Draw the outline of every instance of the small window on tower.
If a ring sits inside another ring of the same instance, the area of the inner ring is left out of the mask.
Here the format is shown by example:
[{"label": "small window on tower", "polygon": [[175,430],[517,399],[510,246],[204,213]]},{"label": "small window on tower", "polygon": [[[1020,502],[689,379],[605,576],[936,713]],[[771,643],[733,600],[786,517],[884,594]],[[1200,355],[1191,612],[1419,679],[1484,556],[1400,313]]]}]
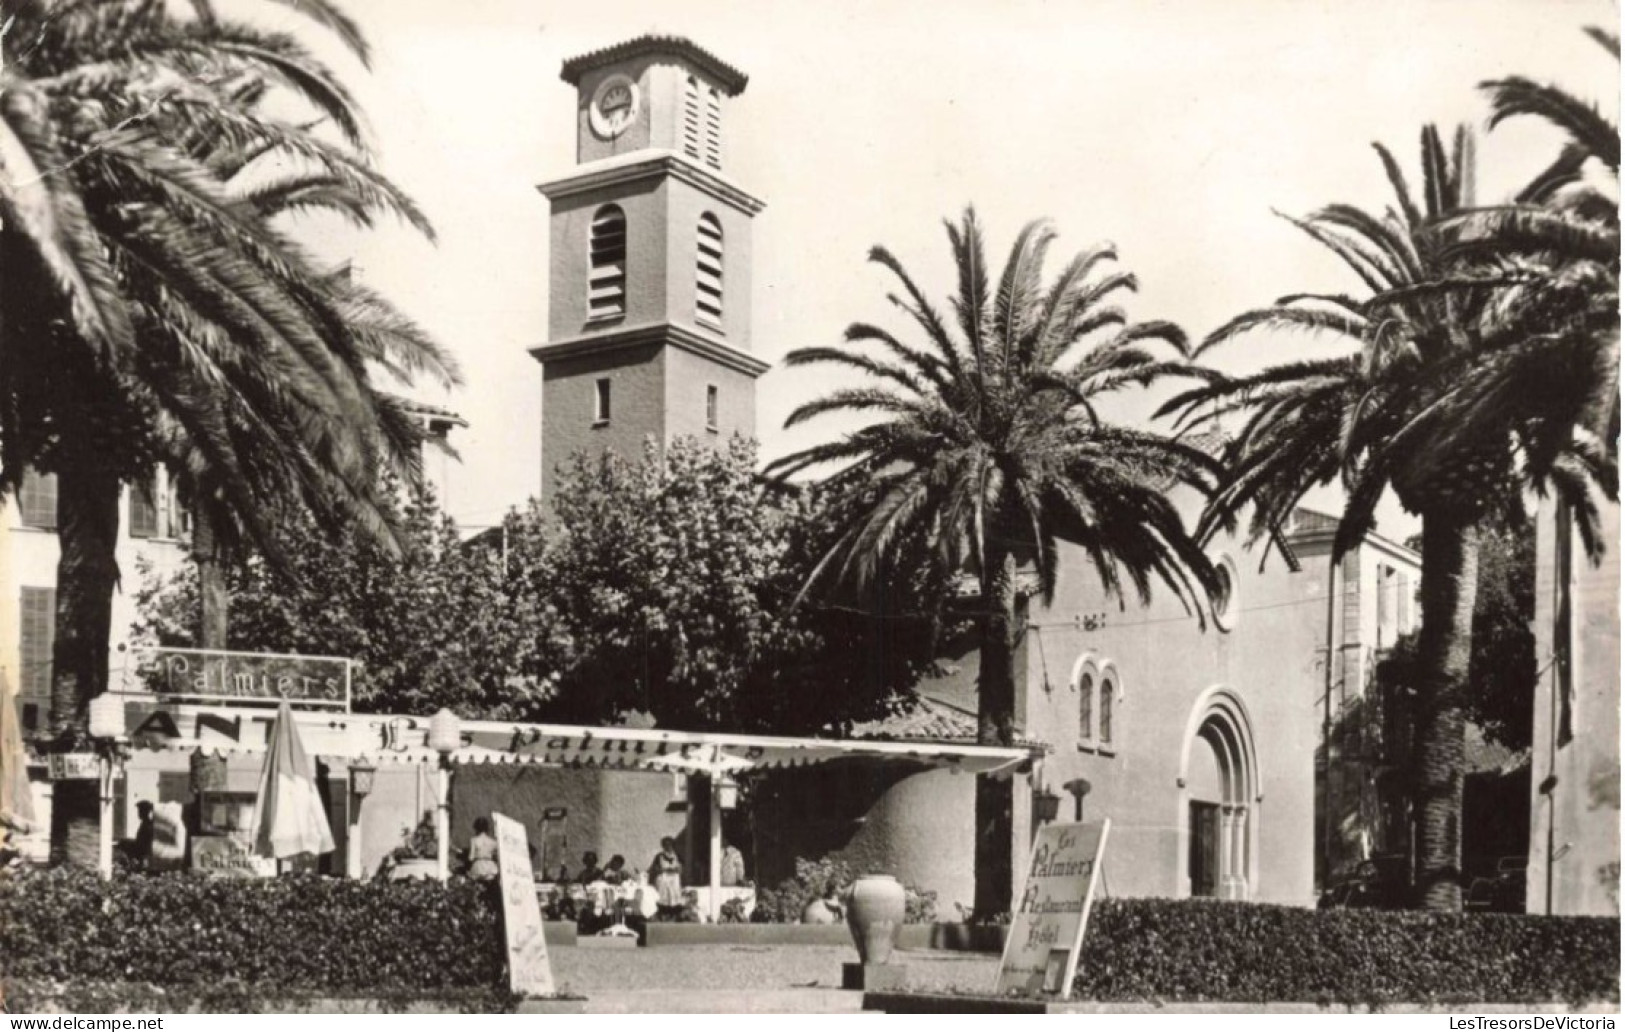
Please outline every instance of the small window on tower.
[{"label": "small window on tower", "polygon": [[594,215],[590,232],[590,260],[588,310],[589,320],[612,318],[625,314],[627,236],[625,214],[619,206],[609,205],[602,208]]},{"label": "small window on tower", "polygon": [[686,78],[684,98],[682,132],[684,154],[698,161],[701,157],[700,90],[699,82],[692,76]]},{"label": "small window on tower", "polygon": [[595,425],[607,424],[610,420],[611,414],[611,379],[603,378],[595,381],[594,410],[594,421]]},{"label": "small window on tower", "polygon": [[707,92],[706,122],[705,131],[705,161],[711,168],[721,170],[721,131],[722,127],[721,104],[721,96],[717,89],[711,87]]},{"label": "small window on tower", "polygon": [[718,405],[719,393],[717,385],[708,385],[706,389],[706,423],[707,429],[713,432],[718,432]]},{"label": "small window on tower", "polygon": [[696,268],[696,312],[698,321],[720,331],[722,327],[723,309],[723,232],[719,218],[707,212],[701,216],[698,224]]}]

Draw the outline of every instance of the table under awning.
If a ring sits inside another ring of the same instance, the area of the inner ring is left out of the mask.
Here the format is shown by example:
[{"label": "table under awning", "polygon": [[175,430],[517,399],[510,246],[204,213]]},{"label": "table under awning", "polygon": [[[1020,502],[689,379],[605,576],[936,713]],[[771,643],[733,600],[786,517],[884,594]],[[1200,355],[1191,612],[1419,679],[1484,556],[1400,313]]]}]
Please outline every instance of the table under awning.
[{"label": "table under awning", "polygon": [[[939,742],[745,735],[621,727],[593,727],[489,721],[458,722],[458,747],[443,753],[430,746],[430,717],[300,711],[293,713],[308,751],[332,759],[360,763],[434,764],[444,777],[462,766],[527,765],[572,769],[699,775],[710,779],[710,899],[716,907],[721,847],[719,787],[730,778],[751,772],[781,770],[854,759],[906,764],[1005,778],[1028,771],[1045,750],[1040,746],[999,747]],[[273,712],[261,707],[168,702],[143,692],[124,695],[131,743],[137,749],[229,755],[265,753]]]}]

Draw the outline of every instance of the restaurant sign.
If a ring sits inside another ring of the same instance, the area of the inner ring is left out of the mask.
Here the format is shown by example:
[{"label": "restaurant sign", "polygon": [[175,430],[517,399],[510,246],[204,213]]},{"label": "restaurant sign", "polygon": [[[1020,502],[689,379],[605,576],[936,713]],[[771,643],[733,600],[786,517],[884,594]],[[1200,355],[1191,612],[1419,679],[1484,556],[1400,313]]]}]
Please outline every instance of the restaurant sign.
[{"label": "restaurant sign", "polygon": [[277,868],[275,860],[254,854],[250,841],[234,835],[196,836],[192,841],[192,865],[195,870],[215,877],[262,878],[275,876]]},{"label": "restaurant sign", "polygon": [[136,649],[138,675],[146,687],[160,696],[214,701],[282,703],[349,709],[354,661],[344,658],[172,648]]},{"label": "restaurant sign", "polygon": [[499,813],[492,814],[497,841],[510,986],[512,992],[522,997],[551,996],[556,992],[545,939],[525,828],[523,824]]},{"label": "restaurant sign", "polygon": [[1030,867],[1013,917],[999,971],[996,992],[1000,995],[1059,995],[1062,999],[1069,998],[1110,825],[1109,819],[1097,823],[1048,825],[1040,830],[1032,849]]}]

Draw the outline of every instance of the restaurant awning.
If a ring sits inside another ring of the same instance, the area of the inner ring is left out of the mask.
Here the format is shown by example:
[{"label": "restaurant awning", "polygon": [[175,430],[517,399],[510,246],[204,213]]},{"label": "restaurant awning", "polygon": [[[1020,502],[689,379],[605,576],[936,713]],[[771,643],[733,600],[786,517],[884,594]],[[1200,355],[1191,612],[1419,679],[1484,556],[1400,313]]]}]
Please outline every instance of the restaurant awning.
[{"label": "restaurant awning", "polygon": [[[1004,777],[1023,771],[1042,754],[1041,746],[999,747],[929,742],[779,737],[616,727],[592,727],[483,721],[461,722],[461,747],[447,755],[452,765],[532,765],[569,768],[722,775],[801,767],[840,760],[861,759],[912,764]],[[168,703],[146,694],[126,695],[127,721],[134,747],[167,751],[255,754],[264,752],[274,712],[261,707]],[[329,758],[390,763],[428,763],[440,758],[428,743],[429,717],[299,711],[295,716],[310,751]]]}]

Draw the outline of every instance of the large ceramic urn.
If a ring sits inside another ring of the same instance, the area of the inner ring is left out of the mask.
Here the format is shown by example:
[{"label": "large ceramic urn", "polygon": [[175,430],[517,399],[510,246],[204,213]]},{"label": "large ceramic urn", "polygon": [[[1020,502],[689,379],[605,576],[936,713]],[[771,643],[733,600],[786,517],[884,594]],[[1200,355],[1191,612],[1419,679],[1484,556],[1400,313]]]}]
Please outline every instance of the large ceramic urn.
[{"label": "large ceramic urn", "polygon": [[851,890],[847,910],[847,920],[862,962],[866,964],[884,964],[888,962],[905,915],[905,889],[895,878],[888,875],[864,875],[855,882]]}]

